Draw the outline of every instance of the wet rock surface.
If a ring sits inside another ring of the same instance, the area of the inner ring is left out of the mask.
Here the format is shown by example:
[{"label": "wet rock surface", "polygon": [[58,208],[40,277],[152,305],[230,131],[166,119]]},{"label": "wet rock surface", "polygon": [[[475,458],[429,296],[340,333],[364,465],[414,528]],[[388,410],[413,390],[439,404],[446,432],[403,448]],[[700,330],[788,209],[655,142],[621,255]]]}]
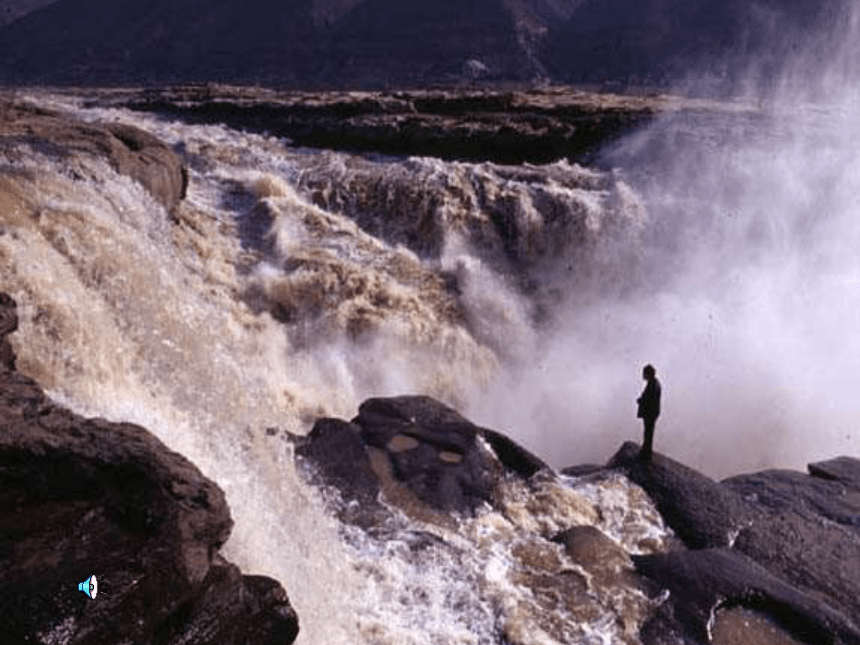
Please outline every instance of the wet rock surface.
[{"label": "wet rock surface", "polygon": [[745,555],[733,549],[719,548],[684,551],[633,557],[637,570],[669,591],[675,619],[682,626],[684,634],[691,636],[698,642],[708,642],[708,625],[716,607],[738,605],[757,609],[806,643],[856,643],[858,636],[858,625],[814,595],[803,593],[785,582]]},{"label": "wet rock surface", "polygon": [[644,488],[655,503],[663,518],[689,548],[706,548],[728,546],[732,538],[743,526],[748,525],[756,513],[741,496],[694,470],[658,454],[648,463],[640,461],[636,444],[628,443],[608,463],[609,468],[621,468],[629,478]]},{"label": "wet rock surface", "polygon": [[505,473],[528,478],[547,467],[542,461],[500,433],[478,427],[447,406],[427,396],[404,396],[400,397],[369,399],[360,406],[358,416],[349,423],[328,419],[318,420],[308,437],[298,440],[296,455],[313,464],[325,483],[338,489],[346,502],[354,500],[366,505],[375,503],[387,477],[406,489],[420,501],[436,511],[470,513],[482,504],[492,502],[495,488]]},{"label": "wet rock surface", "polygon": [[[628,443],[610,460],[602,475],[596,466],[568,469],[568,475],[590,479],[618,471],[643,488],[679,539],[665,551],[632,556],[595,526],[583,524],[545,535],[532,546],[539,551],[554,541],[583,573],[553,583],[553,593],[572,599],[578,594],[567,584],[584,574],[599,589],[642,589],[652,600],[651,616],[639,627],[625,626],[624,633],[636,633],[644,645],[697,644],[709,642],[709,630],[716,613],[749,612],[757,618],[749,637],[766,633],[802,643],[860,644],[860,628],[856,621],[860,574],[854,568],[860,560],[857,519],[859,461],[846,457],[811,465],[809,475],[778,471],[739,476],[720,483],[657,453],[649,463],[639,459],[637,444]],[[531,482],[532,495],[537,495],[538,473],[548,473],[541,461],[501,434],[478,427],[451,409],[426,396],[366,400],[354,421],[320,420],[309,437],[298,440],[297,452],[354,507],[364,507],[364,512],[341,515],[365,528],[378,527],[385,515],[382,501],[398,506],[403,500],[389,495],[390,479],[437,514],[435,521],[452,513],[473,514],[481,505],[498,506],[494,488],[507,474]]]},{"label": "wet rock surface", "polygon": [[10,101],[0,97],[0,146],[27,146],[46,156],[67,159],[76,155],[85,155],[106,160],[116,172],[127,176],[140,184],[169,211],[173,210],[184,196],[187,182],[187,174],[178,156],[156,137],[134,127],[121,124],[89,124],[24,103]]},{"label": "wet rock surface", "polygon": [[546,163],[560,159],[587,160],[599,147],[666,112],[690,114],[733,114],[736,119],[756,118],[756,109],[748,105],[732,104],[659,95],[617,95],[584,91],[569,87],[553,87],[518,90],[471,89],[347,92],[313,92],[264,90],[210,85],[141,90],[104,91],[93,94],[93,102],[159,113],[193,123],[226,124],[230,127],[288,138],[295,145],[345,151],[436,157],[453,160],[506,163]]},{"label": "wet rock surface", "polygon": [[845,457],[809,466],[809,473],[774,471],[738,476],[718,483],[664,456],[656,455],[650,463],[639,459],[637,445],[628,443],[610,461],[608,467],[619,469],[648,492],[665,519],[690,550],[636,559],[638,570],[671,592],[668,609],[663,610],[660,619],[676,626],[669,627],[702,643],[711,614],[720,605],[737,605],[756,609],[806,643],[860,643],[860,628],[854,618],[860,614],[860,570],[860,535],[857,528],[860,460]]},{"label": "wet rock surface", "polygon": [[631,98],[625,101],[572,91],[522,92],[475,91],[331,93],[270,93],[249,102],[248,90],[227,92],[214,88],[177,88],[151,91],[140,97],[125,97],[129,108],[156,112],[196,123],[223,123],[233,127],[289,138],[294,145],[358,152],[426,156],[462,160],[507,163],[546,163],[562,158],[583,158],[602,144],[649,120],[660,109],[653,101]]},{"label": "wet rock surface", "polygon": [[[298,620],[282,587],[272,579],[245,575],[217,554],[230,533],[232,522],[223,492],[194,466],[139,426],[83,418],[51,402],[35,382],[10,369],[0,369],[0,606],[0,630],[4,642],[123,643],[251,643],[290,644],[298,633]],[[76,586],[96,573],[100,592],[95,600],[88,599]],[[14,320],[14,301],[5,297],[0,302],[3,322]]]}]

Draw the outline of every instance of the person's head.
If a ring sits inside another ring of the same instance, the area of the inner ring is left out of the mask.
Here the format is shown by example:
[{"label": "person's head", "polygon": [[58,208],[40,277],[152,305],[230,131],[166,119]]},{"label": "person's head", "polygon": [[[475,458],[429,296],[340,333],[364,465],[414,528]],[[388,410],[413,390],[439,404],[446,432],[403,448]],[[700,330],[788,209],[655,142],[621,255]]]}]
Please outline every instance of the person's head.
[{"label": "person's head", "polygon": [[644,380],[649,380],[653,379],[656,375],[656,369],[650,364],[648,364],[643,367],[642,374]]}]

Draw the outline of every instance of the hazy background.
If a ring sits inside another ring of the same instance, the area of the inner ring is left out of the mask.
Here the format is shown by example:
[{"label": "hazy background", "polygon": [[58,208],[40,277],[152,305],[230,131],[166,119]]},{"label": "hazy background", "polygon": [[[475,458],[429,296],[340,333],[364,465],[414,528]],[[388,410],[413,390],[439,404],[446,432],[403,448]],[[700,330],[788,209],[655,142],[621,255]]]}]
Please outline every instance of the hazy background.
[{"label": "hazy background", "polygon": [[[646,201],[649,219],[641,265],[618,265],[620,288],[613,289],[604,278],[594,290],[568,294],[568,303],[536,364],[514,373],[486,403],[485,418],[500,426],[529,428],[529,440],[558,466],[583,460],[584,455],[601,462],[624,438],[640,439],[641,425],[635,418],[635,399],[642,387],[640,366],[652,361],[663,381],[663,414],[657,426],[656,448],[716,476],[774,466],[804,468],[807,462],[858,451],[860,407],[860,272],[860,152],[855,141],[860,129],[856,12],[841,27],[782,61],[779,72],[762,85],[754,75],[744,82],[740,110],[749,109],[748,114],[723,118],[715,114],[668,116],[605,150],[601,163],[620,169]],[[694,86],[695,74],[680,80],[685,91]],[[752,58],[748,69],[760,70]]]}]

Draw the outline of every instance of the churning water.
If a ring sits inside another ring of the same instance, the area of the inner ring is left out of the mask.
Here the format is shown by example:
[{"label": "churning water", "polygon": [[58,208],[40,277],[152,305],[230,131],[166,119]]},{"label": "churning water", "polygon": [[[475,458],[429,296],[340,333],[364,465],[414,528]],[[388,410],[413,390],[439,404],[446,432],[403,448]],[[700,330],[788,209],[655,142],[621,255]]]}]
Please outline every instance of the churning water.
[{"label": "churning water", "polygon": [[[561,280],[580,266],[594,273],[635,247],[645,216],[640,200],[619,178],[563,162],[542,167],[447,163],[432,159],[375,159],[287,148],[282,141],[216,127],[188,126],[117,110],[83,109],[75,97],[42,95],[30,100],[87,120],[126,122],[151,131],[179,151],[191,172],[188,196],[170,215],[137,184],[115,173],[102,159],[81,155],[60,160],[24,146],[2,151],[0,262],[4,288],[18,300],[21,328],[15,339],[20,370],[36,378],[55,398],[81,413],[141,423],[191,459],[226,491],[236,525],[224,552],[246,571],[270,575],[282,581],[301,618],[300,643],[477,643],[634,642],[652,601],[634,586],[604,585],[544,538],[576,524],[598,525],[629,553],[660,549],[667,531],[643,494],[619,478],[578,485],[551,478],[532,491],[511,483],[502,509],[485,509],[476,517],[438,526],[395,515],[387,533],[373,536],[339,524],[327,507],[326,494],[304,483],[294,469],[287,432],[305,433],[319,415],[352,417],[365,397],[427,392],[469,413],[508,365],[527,365],[540,347],[540,332],[564,297]],[[548,583],[565,579],[578,602],[565,601]]]},{"label": "churning water", "polygon": [[304,434],[319,415],[351,418],[366,397],[425,392],[449,403],[477,422],[507,433],[557,466],[605,460],[622,441],[639,435],[634,412],[642,363],[654,362],[664,382],[664,410],[656,448],[717,476],[768,465],[789,466],[851,450],[860,405],[850,391],[860,376],[859,154],[849,140],[860,124],[846,101],[784,113],[778,107],[752,106],[743,117],[670,116],[606,152],[604,173],[568,163],[520,167],[350,155],[290,148],[283,141],[215,126],[192,126],[116,109],[88,108],[73,95],[38,94],[28,99],[86,120],[124,122],[151,131],[180,153],[191,173],[187,199],[171,216],[136,184],[94,157],[54,158],[24,147],[0,151],[0,266],[3,288],[17,298],[22,327],[14,338],[21,370],[37,379],[54,397],[82,413],[141,423],[194,462],[226,491],[236,524],[225,555],[246,570],[281,580],[301,618],[300,643],[633,643],[652,602],[633,586],[583,570],[545,538],[571,525],[595,525],[630,554],[662,549],[668,533],[642,492],[619,477],[587,482],[551,477],[532,490],[510,483],[501,507],[444,526],[394,515],[388,531],[372,535],[341,525],[328,509],[328,493],[307,485],[295,470],[285,431]]}]

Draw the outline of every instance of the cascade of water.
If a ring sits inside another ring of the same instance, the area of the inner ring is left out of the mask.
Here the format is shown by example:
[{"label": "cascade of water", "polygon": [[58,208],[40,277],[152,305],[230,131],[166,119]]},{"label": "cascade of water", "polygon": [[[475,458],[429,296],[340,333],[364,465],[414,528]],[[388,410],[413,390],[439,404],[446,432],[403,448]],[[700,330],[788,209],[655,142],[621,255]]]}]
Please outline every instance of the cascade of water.
[{"label": "cascade of water", "polygon": [[[384,540],[341,526],[328,511],[323,493],[303,483],[294,468],[285,432],[304,433],[318,415],[352,416],[363,397],[422,392],[465,407],[508,361],[523,361],[535,336],[536,308],[524,294],[521,275],[538,275],[548,257],[580,261],[587,246],[597,258],[604,229],[635,227],[639,211],[627,207],[616,179],[566,164],[521,169],[423,160],[364,160],[342,155],[290,151],[278,141],[215,127],[186,126],[123,112],[80,108],[69,97],[38,97],[41,103],[91,120],[120,120],[150,130],[179,150],[192,173],[188,197],[171,215],[142,189],[95,157],[58,160],[26,147],[2,152],[3,233],[0,244],[3,285],[20,303],[21,332],[16,339],[20,369],[40,381],[57,399],[81,413],[140,423],[193,461],[225,490],[236,524],[225,555],[248,572],[264,573],[282,580],[302,620],[301,643],[425,643],[560,642],[568,637],[604,642],[619,630],[614,617],[627,612],[626,640],[649,604],[637,591],[605,590],[578,571],[590,609],[587,613],[533,594],[540,579],[574,568],[558,547],[546,547],[544,537],[573,523],[599,522],[587,489],[574,494],[567,483],[555,482],[537,502],[528,502],[524,491],[511,489],[505,515],[487,510],[455,530],[403,522]],[[659,519],[632,487],[620,486],[625,524],[664,535]],[[415,550],[410,537],[419,529],[439,536],[435,546]],[[408,191],[416,177],[425,184],[425,192]],[[350,202],[339,181],[351,176]]]}]

